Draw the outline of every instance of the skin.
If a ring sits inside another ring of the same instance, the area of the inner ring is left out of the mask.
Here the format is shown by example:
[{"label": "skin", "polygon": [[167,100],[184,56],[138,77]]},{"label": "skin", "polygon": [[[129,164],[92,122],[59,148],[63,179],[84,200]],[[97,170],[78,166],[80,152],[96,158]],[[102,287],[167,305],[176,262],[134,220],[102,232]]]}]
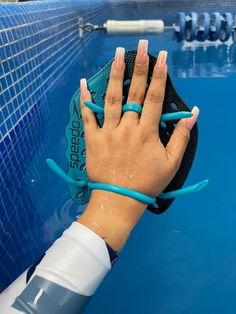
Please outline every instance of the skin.
[{"label": "skin", "polygon": [[[105,103],[105,119],[102,129],[98,126],[93,112],[84,105],[84,100],[91,100],[91,96],[87,88],[85,79],[81,79],[81,97],[80,101],[85,133],[86,147],[86,166],[89,179],[94,182],[108,183],[135,190],[150,196],[155,196],[161,193],[177,172],[190,137],[190,132],[197,119],[199,111],[196,106],[192,111],[193,117],[179,121],[166,148],[162,143],[159,136],[159,125],[165,91],[167,72],[166,58],[168,53],[164,50],[159,53],[156,65],[154,69],[150,86],[146,94],[146,87],[148,68],[147,41],[142,39],[139,43],[135,66],[127,102],[137,103],[143,106],[143,110],[141,116],[134,112],[127,112],[121,115],[123,77],[125,68],[123,48],[117,48],[114,61],[112,65]],[[94,190],[87,207],[83,214],[79,217],[78,221],[102,237],[115,251],[119,252],[125,244],[131,232],[145,211],[147,205],[131,198],[106,191]]]}]

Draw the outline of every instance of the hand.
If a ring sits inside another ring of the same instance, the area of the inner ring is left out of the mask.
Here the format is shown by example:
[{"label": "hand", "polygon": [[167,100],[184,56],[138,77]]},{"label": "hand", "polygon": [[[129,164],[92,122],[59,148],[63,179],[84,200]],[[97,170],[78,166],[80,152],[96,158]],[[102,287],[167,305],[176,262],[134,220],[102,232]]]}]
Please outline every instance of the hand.
[{"label": "hand", "polygon": [[[123,48],[117,48],[115,58],[112,66],[106,95],[104,124],[101,129],[97,123],[93,112],[84,105],[84,100],[91,100],[91,96],[87,88],[86,79],[81,79],[81,106],[86,142],[86,165],[88,176],[91,181],[111,184],[135,190],[150,196],[156,196],[162,192],[177,172],[190,137],[190,130],[194,126],[199,112],[198,107],[193,109],[193,117],[179,121],[166,148],[162,143],[159,136],[159,126],[165,92],[167,69],[166,61],[167,51],[160,52],[154,69],[151,82],[146,95],[146,90],[148,67],[147,41],[143,40],[139,42],[135,66],[128,97],[127,103],[136,103],[144,107],[141,116],[134,112],[125,112],[122,116],[122,90],[125,65]],[[107,209],[105,215],[111,222],[111,217],[116,216],[116,223],[120,229],[125,220],[129,226],[129,232],[131,231],[146,207],[146,205],[130,199],[126,197],[103,191],[94,191],[91,202]],[[95,220],[102,220],[98,217],[104,214],[101,207]],[[127,211],[123,209],[128,202]],[[112,214],[107,214],[112,209]],[[95,202],[93,198],[96,194]]]}]

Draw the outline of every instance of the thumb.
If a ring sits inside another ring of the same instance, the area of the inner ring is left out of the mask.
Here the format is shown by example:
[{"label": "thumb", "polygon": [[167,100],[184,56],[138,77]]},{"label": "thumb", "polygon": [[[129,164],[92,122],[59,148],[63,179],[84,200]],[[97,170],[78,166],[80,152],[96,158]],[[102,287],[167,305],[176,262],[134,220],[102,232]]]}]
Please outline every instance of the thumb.
[{"label": "thumb", "polygon": [[178,169],[180,165],[185,151],[190,138],[190,132],[197,120],[199,113],[199,108],[195,106],[191,111],[193,115],[192,117],[186,119],[182,119],[178,122],[172,135],[166,147],[166,151],[168,155],[168,158],[176,170]]}]

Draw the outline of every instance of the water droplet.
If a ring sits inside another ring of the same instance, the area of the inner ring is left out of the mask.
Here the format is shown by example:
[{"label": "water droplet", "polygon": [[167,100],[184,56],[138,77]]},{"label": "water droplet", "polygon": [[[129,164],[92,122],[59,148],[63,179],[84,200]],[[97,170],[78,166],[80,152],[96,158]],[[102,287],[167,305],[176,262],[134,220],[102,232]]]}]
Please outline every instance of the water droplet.
[{"label": "water droplet", "polygon": [[35,178],[32,178],[30,181],[31,186],[32,185],[35,185],[37,181]]}]

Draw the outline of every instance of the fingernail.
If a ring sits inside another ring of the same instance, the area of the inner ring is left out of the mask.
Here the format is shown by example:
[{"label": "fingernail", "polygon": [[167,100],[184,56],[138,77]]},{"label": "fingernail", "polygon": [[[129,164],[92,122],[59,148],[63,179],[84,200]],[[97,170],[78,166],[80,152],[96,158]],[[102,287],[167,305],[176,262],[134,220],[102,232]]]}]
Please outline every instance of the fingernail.
[{"label": "fingernail", "polygon": [[157,59],[156,65],[157,69],[161,69],[164,70],[166,66],[166,63],[168,52],[163,50],[164,51],[160,51]]},{"label": "fingernail", "polygon": [[143,65],[147,63],[147,59],[148,55],[147,56],[148,48],[148,40],[139,40],[136,59],[136,64],[139,65]]},{"label": "fingernail", "polygon": [[191,112],[192,112],[193,116],[191,118],[187,118],[186,121],[186,126],[190,131],[193,128],[196,122],[200,112],[199,108],[196,106],[194,106]]},{"label": "fingernail", "polygon": [[115,58],[114,63],[116,70],[122,70],[122,69],[124,65],[124,59],[125,49],[121,47],[117,47],[116,50],[115,54]]},{"label": "fingernail", "polygon": [[87,94],[87,82],[85,78],[84,78],[80,80],[80,94],[81,98],[85,98]]}]

